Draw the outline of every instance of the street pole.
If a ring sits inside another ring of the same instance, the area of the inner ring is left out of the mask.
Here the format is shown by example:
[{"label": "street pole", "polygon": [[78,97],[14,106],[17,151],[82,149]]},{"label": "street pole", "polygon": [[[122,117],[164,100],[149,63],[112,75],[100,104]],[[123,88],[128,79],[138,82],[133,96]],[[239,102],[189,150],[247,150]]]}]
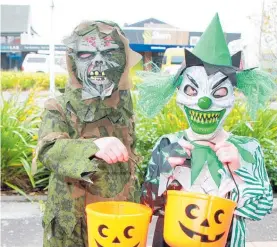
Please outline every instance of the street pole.
[{"label": "street pole", "polygon": [[51,0],[51,4],[50,7],[51,11],[50,20],[50,39],[49,48],[50,56],[49,54],[50,64],[50,94],[54,95],[55,93],[55,82],[54,65],[55,61],[54,60],[55,47],[54,42],[53,22],[54,12],[54,0]]}]

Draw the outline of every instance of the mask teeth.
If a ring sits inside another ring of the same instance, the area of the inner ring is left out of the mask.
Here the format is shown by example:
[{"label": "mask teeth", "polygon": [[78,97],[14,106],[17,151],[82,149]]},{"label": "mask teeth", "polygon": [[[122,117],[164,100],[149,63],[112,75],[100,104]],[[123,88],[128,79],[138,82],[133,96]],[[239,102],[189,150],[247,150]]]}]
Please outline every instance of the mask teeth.
[{"label": "mask teeth", "polygon": [[192,110],[189,110],[190,119],[195,122],[203,124],[206,123],[213,123],[217,122],[218,119],[220,115],[220,113],[212,113],[200,112]]}]

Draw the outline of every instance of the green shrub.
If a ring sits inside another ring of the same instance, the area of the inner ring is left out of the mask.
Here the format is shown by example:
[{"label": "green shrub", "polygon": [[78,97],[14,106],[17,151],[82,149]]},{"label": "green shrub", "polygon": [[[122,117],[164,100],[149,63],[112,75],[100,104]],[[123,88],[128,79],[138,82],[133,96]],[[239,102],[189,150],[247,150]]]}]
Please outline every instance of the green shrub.
[{"label": "green shrub", "polygon": [[39,166],[40,174],[38,173],[35,178],[31,172],[31,162],[37,141],[37,133],[40,120],[41,109],[36,106],[34,100],[34,92],[32,92],[26,101],[20,102],[18,97],[19,95],[12,96],[10,99],[6,100],[1,95],[1,113],[2,117],[1,126],[1,182],[1,189],[3,189],[7,186],[23,194],[37,187],[40,187],[38,181],[36,181],[36,177],[41,178],[41,173],[47,181],[49,173]]},{"label": "green shrub", "polygon": [[[35,88],[42,90],[48,90],[49,88],[49,74],[40,73],[36,73],[14,72],[9,72],[6,71],[2,72],[0,78],[2,86],[2,90],[15,89],[26,90],[30,89]],[[56,75],[55,78],[55,84],[57,88],[64,88],[68,77],[65,75]]]},{"label": "green shrub", "polygon": [[[34,175],[31,174],[31,162],[35,146],[37,143],[37,135],[38,127],[42,110],[35,105],[33,92],[25,102],[19,102],[17,95],[8,100],[2,98],[1,107],[2,121],[1,126],[1,188],[8,186],[19,191],[21,193],[28,192],[35,188],[48,188],[49,171],[44,168],[41,164],[38,164],[38,172]],[[269,176],[273,185],[277,185],[277,174],[276,170],[277,162],[277,110],[266,109],[258,113],[258,117],[256,121],[251,121],[248,115],[246,114],[247,110],[243,101],[238,101],[225,122],[224,128],[229,131],[237,135],[247,136],[251,136],[255,138],[261,143],[264,152],[265,162]],[[137,135],[136,147],[138,154],[143,158],[139,164],[138,175],[141,183],[144,180],[146,168],[154,146],[158,138],[164,134],[172,133],[189,128],[182,110],[175,104],[175,98],[172,99],[159,115],[152,119],[148,119],[138,112],[136,96],[133,94],[136,117],[136,137]]]},{"label": "green shrub", "polygon": [[239,111],[240,107],[244,107],[242,102],[236,105],[237,113],[235,117],[233,112],[231,117],[230,115],[229,122],[239,115],[240,116],[236,123],[232,126],[228,126],[232,133],[243,136],[249,136],[253,137],[257,139],[261,145],[263,149],[266,168],[267,168],[268,174],[273,185],[277,185],[277,110],[267,108],[263,110],[259,111],[257,119],[255,121],[251,120],[246,114],[243,114],[244,111]]},{"label": "green shrub", "polygon": [[153,147],[156,142],[162,135],[176,132],[180,130],[187,129],[188,125],[180,108],[176,106],[175,99],[172,99],[168,104],[155,118],[149,119],[140,113],[137,108],[137,97],[133,93],[133,100],[135,109],[136,119],[136,149],[142,159],[139,165],[140,169],[138,171],[139,180],[142,182],[144,178],[145,170],[150,159]]}]

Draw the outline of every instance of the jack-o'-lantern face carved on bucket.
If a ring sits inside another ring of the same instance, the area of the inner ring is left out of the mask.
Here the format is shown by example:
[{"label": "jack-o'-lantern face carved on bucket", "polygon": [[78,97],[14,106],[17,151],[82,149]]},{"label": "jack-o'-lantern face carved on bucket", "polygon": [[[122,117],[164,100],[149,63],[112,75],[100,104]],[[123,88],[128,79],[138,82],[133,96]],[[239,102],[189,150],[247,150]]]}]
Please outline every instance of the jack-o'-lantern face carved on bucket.
[{"label": "jack-o'-lantern face carved on bucket", "polygon": [[152,213],[151,209],[143,205],[131,202],[113,201],[104,201],[90,204],[86,206],[87,218],[89,247],[142,247],[146,246],[148,228]]},{"label": "jack-o'-lantern face carved on bucket", "polygon": [[117,235],[112,231],[113,230],[106,225],[102,224],[98,227],[99,238],[95,239],[97,246],[98,247],[102,247],[117,246],[123,246],[138,247],[140,243],[140,241],[136,236],[135,232],[136,230],[134,226],[127,226],[124,228],[122,233]]},{"label": "jack-o'-lantern face carved on bucket", "polygon": [[[208,235],[194,231],[185,226],[184,224],[179,221],[180,226],[183,232],[190,238],[195,239],[199,239],[200,236],[200,242],[211,243],[211,242],[215,242],[219,240],[224,236],[225,232],[225,231],[222,232],[216,235],[214,239],[210,239],[209,235]],[[203,220],[204,219],[201,219],[202,223],[200,225],[204,227],[213,227],[214,224],[218,224],[218,225],[222,224],[222,220],[224,216],[224,210],[220,209],[215,212],[215,213],[213,217],[212,216]],[[185,208],[185,213],[188,218],[192,220],[196,220],[198,217],[196,212],[195,216],[192,212],[193,211],[198,211],[201,209],[195,204],[190,204]]]},{"label": "jack-o'-lantern face carved on bucket", "polygon": [[191,247],[220,247],[225,246],[236,203],[230,200],[214,196],[197,193],[191,193],[180,191],[167,191],[167,202],[165,210],[164,237],[168,245],[176,247],[190,246]]}]

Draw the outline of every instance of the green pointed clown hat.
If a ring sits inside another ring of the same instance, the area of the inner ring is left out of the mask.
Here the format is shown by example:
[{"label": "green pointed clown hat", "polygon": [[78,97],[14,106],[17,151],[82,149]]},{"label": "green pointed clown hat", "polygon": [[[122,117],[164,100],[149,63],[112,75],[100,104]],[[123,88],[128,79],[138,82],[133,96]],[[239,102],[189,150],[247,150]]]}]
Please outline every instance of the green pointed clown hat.
[{"label": "green pointed clown hat", "polygon": [[219,14],[216,14],[208,27],[201,37],[201,38],[195,47],[192,53],[203,61],[210,64],[226,66],[232,66],[232,63],[230,54],[226,43],[225,38],[220,22],[218,15]]},{"label": "green pointed clown hat", "polygon": [[186,64],[182,66],[177,75],[177,78],[182,74],[187,67],[194,66],[204,66],[205,69],[208,75],[213,74],[219,71],[228,76],[234,86],[236,86],[236,72],[238,69],[240,58],[241,52],[236,53],[233,57],[231,57],[220,22],[218,14],[216,14],[212,20],[210,24],[202,35],[198,43],[194,48],[192,52],[188,50],[185,51],[185,58]]},{"label": "green pointed clown hat", "polygon": [[268,74],[257,69],[239,70],[239,66],[241,55],[241,51],[231,56],[227,45],[218,14],[216,14],[196,45],[192,51],[185,50],[185,62],[178,71],[176,75],[171,75],[163,73],[156,65],[152,64],[154,71],[141,71],[137,73],[142,82],[137,85],[139,96],[138,105],[142,113],[148,117],[153,117],[160,112],[162,108],[166,105],[182,82],[183,78],[183,74],[186,68],[193,66],[203,66],[205,69],[208,75],[214,74],[220,72],[227,76],[231,82],[233,86],[238,88],[246,97],[249,108],[250,116],[254,119],[258,109],[264,107],[266,102],[274,92],[276,88],[273,78]]}]

